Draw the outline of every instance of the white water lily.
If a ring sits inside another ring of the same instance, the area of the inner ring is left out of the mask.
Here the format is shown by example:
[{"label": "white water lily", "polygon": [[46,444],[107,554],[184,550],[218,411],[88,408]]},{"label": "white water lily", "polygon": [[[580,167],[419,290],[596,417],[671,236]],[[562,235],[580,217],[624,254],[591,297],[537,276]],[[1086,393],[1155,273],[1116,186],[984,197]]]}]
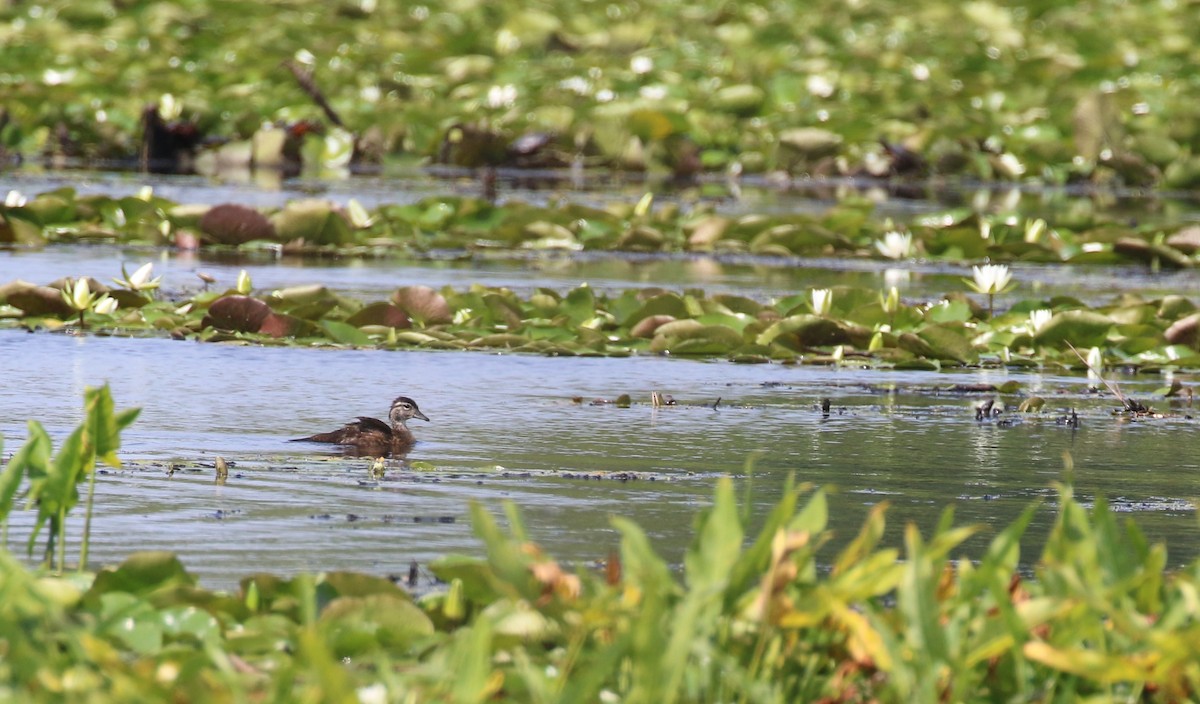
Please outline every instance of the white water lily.
[{"label": "white water lily", "polygon": [[1037,309],[1030,312],[1028,326],[1030,332],[1036,335],[1041,331],[1053,316],[1053,311],[1049,309]]},{"label": "white water lily", "polygon": [[830,289],[813,289],[811,292],[811,301],[814,314],[821,316],[828,315],[831,309],[833,294]]},{"label": "white water lily", "polygon": [[1098,383],[1103,381],[1100,373],[1103,368],[1103,355],[1099,347],[1091,347],[1086,358],[1088,367],[1087,376],[1090,384]]},{"label": "white water lily", "polygon": [[153,268],[153,262],[147,262],[141,266],[134,272],[132,276],[128,274],[123,264],[122,267],[122,279],[113,278],[113,282],[122,287],[135,292],[147,291],[159,288],[162,278],[161,276],[152,278]]},{"label": "white water lily", "polygon": [[973,280],[964,279],[977,293],[992,295],[1004,292],[1011,282],[1012,277],[1008,267],[1004,265],[987,265],[973,267]]},{"label": "white water lily", "polygon": [[67,285],[61,293],[64,300],[72,309],[81,313],[89,309],[95,299],[95,295],[90,290],[90,286],[86,277],[81,277],[74,282]]},{"label": "white water lily", "polygon": [[964,278],[963,281],[978,293],[988,295],[988,306],[989,318],[994,314],[994,295],[1005,292],[1009,287],[1013,277],[1006,265],[987,265],[973,267],[973,280]]},{"label": "white water lily", "polygon": [[119,304],[116,299],[104,294],[94,302],[92,307],[95,313],[103,315],[110,315],[117,310]]},{"label": "white water lily", "polygon": [[895,231],[890,231],[885,233],[882,239],[875,242],[876,249],[885,257],[896,260],[905,259],[911,256],[913,252],[911,233]]}]

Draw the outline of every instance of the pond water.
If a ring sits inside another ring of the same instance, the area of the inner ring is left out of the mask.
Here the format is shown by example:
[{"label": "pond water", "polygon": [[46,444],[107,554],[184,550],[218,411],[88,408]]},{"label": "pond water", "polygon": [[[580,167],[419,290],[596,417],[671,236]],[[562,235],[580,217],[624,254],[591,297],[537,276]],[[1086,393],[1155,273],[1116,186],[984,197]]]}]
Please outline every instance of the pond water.
[{"label": "pond water", "polygon": [[[100,476],[96,498],[91,554],[97,563],[116,562],[135,549],[173,549],[209,585],[226,586],[248,572],[348,569],[395,575],[446,552],[478,552],[468,521],[468,501],[477,500],[499,512],[502,500],[518,504],[533,537],[560,559],[601,560],[619,543],[609,516],[624,515],[641,522],[665,556],[678,561],[690,536],[690,516],[709,501],[716,477],[729,472],[747,490],[746,460],[755,456],[752,495],[755,516],[765,515],[789,473],[801,481],[836,486],[831,521],[841,541],[853,536],[870,506],[890,501],[889,543],[899,544],[904,521],[930,529],[943,507],[954,503],[959,520],[1001,527],[1035,499],[1047,498],[1031,533],[1031,547],[1043,537],[1052,517],[1053,483],[1063,478],[1063,452],[1074,457],[1077,492],[1086,499],[1101,491],[1123,510],[1136,511],[1139,523],[1153,538],[1167,540],[1175,564],[1196,556],[1197,523],[1188,499],[1200,493],[1196,427],[1183,407],[1174,418],[1128,424],[1112,416],[1113,399],[1097,397],[1080,378],[986,370],[941,374],[640,358],[552,358],[478,353],[279,348],[0,331],[0,428],[11,454],[24,435],[24,419],[42,419],[58,442],[78,421],[84,387],[109,382],[118,407],[141,406],[142,416],[124,435],[125,468]],[[394,395],[416,398],[431,423],[412,422],[420,442],[404,461],[393,460],[383,481],[370,481],[368,460],[340,456],[322,446],[286,442],[290,438],[334,427],[356,415],[382,416]],[[951,392],[953,384],[998,383],[1010,378],[1048,399],[1047,413],[1012,426],[976,422],[972,408],[985,394]],[[1128,379],[1123,389],[1146,398],[1162,379]],[[219,455],[232,464],[227,485],[215,486],[213,464]],[[1073,406],[1082,420],[1078,430],[1055,423],[1054,418]],[[671,394],[679,405],[655,409],[648,403],[651,391]],[[635,398],[630,409],[591,403],[623,393]],[[32,511],[14,513],[12,536],[24,536]],[[614,471],[646,473],[635,480],[586,478]],[[817,407],[825,396],[833,402],[828,418]]]},{"label": "pond water", "polygon": [[[1200,495],[1200,445],[1190,408],[1153,400],[1170,418],[1130,423],[1112,416],[1113,398],[1088,391],[1086,380],[1057,371],[970,370],[940,373],[689,361],[654,357],[566,359],[480,353],[257,347],[0,330],[0,428],[8,455],[24,440],[26,419],[40,419],[60,441],[79,420],[84,387],[110,382],[117,407],[141,406],[143,415],[124,435],[124,468],[100,476],[91,545],[95,564],[113,563],[137,549],[172,549],[210,586],[229,586],[248,572],[352,569],[396,576],[447,552],[479,552],[467,518],[471,500],[497,511],[509,499],[519,506],[532,536],[556,557],[582,561],[604,559],[618,544],[608,518],[617,514],[638,520],[668,559],[678,561],[691,535],[691,517],[709,502],[717,476],[733,473],[760,518],[776,500],[786,477],[836,488],[830,520],[839,537],[826,553],[853,536],[872,505],[890,501],[888,542],[899,545],[906,520],[929,530],[945,506],[955,506],[959,522],[1002,527],[1034,500],[1046,500],[1029,534],[1032,548],[1046,535],[1066,452],[1074,459],[1076,492],[1087,500],[1102,492],[1154,538],[1168,542],[1172,564],[1181,564],[1200,553],[1192,497]],[[964,289],[966,268],[915,261],[890,270],[877,262],[685,257],[544,256],[484,258],[445,252],[430,260],[307,260],[185,253],[104,245],[66,245],[37,250],[0,250],[0,283],[19,278],[42,284],[64,276],[91,275],[102,281],[152,259],[168,296],[196,290],[202,270],[227,288],[245,267],[259,290],[317,283],[363,299],[380,300],[401,284],[507,286],[523,294],[541,285],[562,290],[584,283],[610,291],[650,285],[736,292],[765,299],[829,285],[899,286],[904,297],[921,298]],[[361,415],[384,416],[393,396],[415,397],[432,422],[412,424],[420,442],[405,461],[393,461],[382,481],[371,481],[368,460],[342,457],[320,446],[286,442]],[[1035,295],[1071,294],[1094,303],[1121,292],[1200,294],[1200,285],[1191,273],[1150,274],[1140,269],[1027,266],[1014,266],[1019,288],[997,304]],[[1012,425],[975,421],[973,406],[989,394],[952,392],[953,384],[1001,383],[1011,379],[1048,400],[1046,413]],[[192,202],[273,203],[281,193],[170,180],[157,188],[166,196]],[[1124,391],[1147,402],[1166,379],[1144,376],[1120,380]],[[140,177],[111,176],[82,184],[109,194],[141,185]],[[19,510],[12,518],[11,546],[19,550],[33,513]],[[215,486],[213,465],[219,456],[231,464],[229,483]],[[365,186],[366,194],[396,202],[415,194]],[[653,390],[672,395],[679,405],[654,409],[648,401]],[[1082,421],[1076,430],[1054,420],[1073,407]],[[631,394],[631,409],[591,402]],[[598,479],[605,472],[642,472],[635,480]],[[991,530],[966,545],[967,554],[981,549]],[[828,418],[817,407],[824,397],[834,406]],[[17,178],[16,186],[31,194],[41,190]],[[82,510],[69,531],[77,540]]]}]

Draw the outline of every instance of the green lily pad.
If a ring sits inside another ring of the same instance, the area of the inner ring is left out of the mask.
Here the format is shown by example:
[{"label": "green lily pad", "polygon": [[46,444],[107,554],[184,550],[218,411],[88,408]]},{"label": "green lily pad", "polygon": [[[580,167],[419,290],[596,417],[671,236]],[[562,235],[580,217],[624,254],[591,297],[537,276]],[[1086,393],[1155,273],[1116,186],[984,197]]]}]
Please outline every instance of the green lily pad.
[{"label": "green lily pad", "polygon": [[827,346],[849,343],[850,338],[845,329],[835,320],[807,314],[800,314],[787,317],[772,324],[756,338],[756,345],[768,345],[778,342],[788,348],[798,350],[805,347]]},{"label": "green lily pad", "polygon": [[339,343],[357,346],[370,346],[374,344],[372,339],[357,327],[344,322],[329,320],[322,320],[318,324],[328,335],[330,339]]},{"label": "green lily pad", "polygon": [[[661,327],[652,342],[650,348],[652,352],[668,352],[674,355],[725,355],[743,346],[745,342],[740,333],[727,327],[719,325],[702,325],[693,321],[677,321]],[[695,327],[691,326],[677,328],[673,331],[666,331],[670,327],[680,323],[695,323]]]},{"label": "green lily pad", "polygon": [[389,651],[407,648],[434,633],[434,625],[427,615],[405,595],[392,593],[374,593],[363,596],[344,596],[333,599],[322,611],[317,625],[337,657],[350,657],[378,650]]},{"label": "green lily pad", "polygon": [[1109,317],[1088,310],[1072,310],[1055,313],[1036,335],[1034,340],[1040,345],[1055,346],[1067,340],[1078,347],[1088,347],[1102,345],[1114,323]]},{"label": "green lily pad", "polygon": [[306,243],[320,245],[340,245],[349,242],[352,237],[351,227],[345,217],[329,202],[318,200],[293,201],[271,219],[280,240],[287,242],[301,240]]},{"label": "green lily pad", "polygon": [[654,296],[645,301],[639,309],[622,322],[626,325],[634,326],[643,319],[651,316],[666,315],[677,319],[690,317],[687,305],[682,297],[674,293],[664,293]]},{"label": "green lily pad", "polygon": [[978,362],[978,354],[968,338],[960,328],[949,325],[931,325],[922,330],[917,334],[929,347],[932,352],[931,356],[937,359],[956,361],[965,364],[970,364]]}]

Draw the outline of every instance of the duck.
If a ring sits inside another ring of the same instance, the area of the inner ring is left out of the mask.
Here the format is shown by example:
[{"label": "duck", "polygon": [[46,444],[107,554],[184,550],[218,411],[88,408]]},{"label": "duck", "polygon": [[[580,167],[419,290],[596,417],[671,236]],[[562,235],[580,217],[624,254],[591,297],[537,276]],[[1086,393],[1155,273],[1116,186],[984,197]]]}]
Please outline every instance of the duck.
[{"label": "duck", "polygon": [[391,404],[388,415],[390,424],[374,417],[359,416],[353,421],[336,430],[290,440],[294,442],[312,442],[337,444],[344,447],[348,453],[358,456],[377,456],[400,455],[407,453],[415,443],[415,436],[407,426],[407,421],[414,418],[430,422],[429,418],[421,411],[414,400],[406,396],[399,396]]}]

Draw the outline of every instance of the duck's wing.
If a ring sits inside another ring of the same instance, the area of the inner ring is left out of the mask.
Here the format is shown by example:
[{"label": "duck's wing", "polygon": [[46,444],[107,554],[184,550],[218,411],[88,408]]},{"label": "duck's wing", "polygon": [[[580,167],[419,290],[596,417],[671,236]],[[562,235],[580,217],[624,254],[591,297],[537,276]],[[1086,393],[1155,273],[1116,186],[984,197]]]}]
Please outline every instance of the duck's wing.
[{"label": "duck's wing", "polygon": [[367,417],[359,416],[352,425],[357,426],[360,432],[382,433],[386,436],[390,437],[392,430],[388,424],[381,420],[371,417]]},{"label": "duck's wing", "polygon": [[384,422],[375,418],[359,416],[355,420],[336,430],[324,433],[319,433],[305,437],[292,439],[292,441],[303,441],[342,444],[352,444],[360,441],[364,434],[376,435],[382,433],[384,438],[391,437],[391,428]]}]

